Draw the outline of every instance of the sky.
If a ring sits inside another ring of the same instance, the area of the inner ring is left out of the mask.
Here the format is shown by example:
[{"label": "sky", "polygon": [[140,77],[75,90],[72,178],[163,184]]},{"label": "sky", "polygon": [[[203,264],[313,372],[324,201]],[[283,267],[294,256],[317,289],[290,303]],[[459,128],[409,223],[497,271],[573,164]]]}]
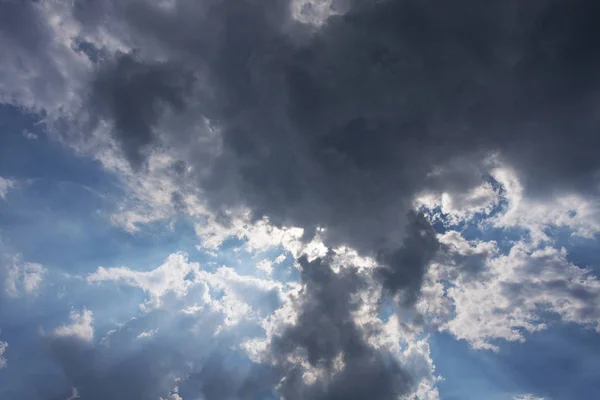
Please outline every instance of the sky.
[{"label": "sky", "polygon": [[487,1],[387,0],[0,0],[0,399],[49,400],[389,400],[593,400],[600,394],[600,138],[597,111],[600,90],[599,3],[592,0]]}]

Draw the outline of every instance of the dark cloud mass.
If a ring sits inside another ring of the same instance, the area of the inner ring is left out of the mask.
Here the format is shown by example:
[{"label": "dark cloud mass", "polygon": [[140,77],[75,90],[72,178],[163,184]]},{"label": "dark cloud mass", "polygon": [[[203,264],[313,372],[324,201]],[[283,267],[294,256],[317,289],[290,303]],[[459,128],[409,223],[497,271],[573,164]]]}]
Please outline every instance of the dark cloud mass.
[{"label": "dark cloud mass", "polygon": [[93,85],[90,106],[100,117],[107,117],[113,120],[115,127],[114,134],[132,165],[138,167],[147,148],[154,140],[153,127],[160,116],[162,108],[167,107],[181,111],[185,106],[184,97],[186,89],[190,84],[191,77],[175,65],[163,64],[144,64],[139,62],[134,55],[126,54],[119,54],[115,62],[108,65],[100,72]]},{"label": "dark cloud mass", "polygon": [[[357,311],[361,303],[356,295],[358,291],[365,288],[368,283],[354,268],[348,268],[337,274],[333,272],[327,259],[317,259],[311,263],[304,257],[299,260],[302,270],[302,280],[305,286],[302,294],[298,322],[272,341],[273,353],[284,358],[299,350],[304,354],[312,367],[322,367],[330,377],[309,385],[303,384],[303,367],[297,366],[288,371],[279,390],[286,399],[363,399],[367,398],[388,399],[396,399],[400,395],[408,393],[411,388],[411,378],[396,362],[391,355],[376,350],[365,341],[364,334],[355,323],[352,313]],[[344,366],[341,371],[336,371],[335,360],[340,356]]]},{"label": "dark cloud mass", "polygon": [[[449,192],[465,190],[485,173],[481,158],[497,150],[518,172],[535,195],[557,190],[597,191],[598,160],[594,153],[598,146],[596,103],[599,30],[593,21],[599,6],[594,1],[486,2],[463,0],[455,2],[411,1],[349,2],[347,14],[330,17],[320,29],[301,24],[291,18],[288,1],[175,2],[169,10],[137,0],[112,4],[118,23],[129,28],[133,44],[147,50],[108,65],[92,89],[93,96],[105,111],[100,117],[114,121],[116,138],[135,165],[146,148],[165,145],[180,149],[185,162],[212,171],[198,179],[215,208],[248,205],[257,217],[268,216],[275,223],[293,224],[308,228],[326,227],[328,243],[347,243],[368,254],[396,246],[402,238],[406,212],[415,193],[429,187],[441,186]],[[218,157],[194,157],[194,137],[183,131],[162,126],[161,134],[150,134],[157,125],[156,104],[169,104],[183,115],[184,102],[194,103],[193,112],[209,119],[220,130],[224,146]],[[467,166],[438,180],[430,175],[434,167]],[[91,15],[94,2],[78,2],[80,15]],[[138,72],[123,77],[123,65],[135,65]],[[183,80],[187,74],[196,74],[196,81]],[[153,58],[169,60],[158,66]]]}]

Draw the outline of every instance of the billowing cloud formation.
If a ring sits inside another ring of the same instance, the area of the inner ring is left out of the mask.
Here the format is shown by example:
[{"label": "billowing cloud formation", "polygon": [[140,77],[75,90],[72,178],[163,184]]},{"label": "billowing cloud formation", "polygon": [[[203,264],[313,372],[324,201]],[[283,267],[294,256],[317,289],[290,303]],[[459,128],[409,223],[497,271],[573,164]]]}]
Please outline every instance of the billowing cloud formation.
[{"label": "billowing cloud formation", "polygon": [[305,387],[302,367],[297,366],[290,371],[282,383],[281,391],[285,399],[360,399],[372,396],[381,399],[395,399],[401,395],[409,393],[412,385],[411,378],[391,356],[378,352],[366,343],[351,314],[360,307],[360,301],[353,298],[367,283],[351,269],[344,269],[336,275],[325,261],[318,259],[310,263],[304,258],[299,261],[302,266],[304,287],[302,303],[296,323],[274,339],[275,354],[290,355],[299,350],[312,367],[323,369],[326,378]]},{"label": "billowing cloud formation", "polygon": [[[119,282],[142,289],[147,296],[142,308],[148,320],[164,312],[173,322],[194,324],[186,316],[204,313],[214,334],[224,332],[249,347],[262,343],[267,366],[234,372],[219,349],[191,362],[184,347],[126,354],[122,364],[94,347],[93,315],[87,310],[72,313],[72,323],[55,329],[49,340],[69,382],[65,398],[76,388],[85,398],[185,398],[187,392],[201,392],[206,399],[242,398],[275,390],[289,398],[393,398],[410,395],[433,377],[428,357],[411,359],[411,345],[400,356],[374,344],[381,326],[361,313],[369,306],[362,293],[371,290],[378,301],[393,297],[398,308],[423,313],[428,321],[479,348],[496,349],[493,339],[523,340],[523,332],[544,329],[537,312],[544,307],[566,320],[598,329],[598,279],[554,248],[545,228],[564,225],[580,236],[593,237],[598,231],[599,147],[596,116],[600,31],[593,17],[600,9],[594,0],[523,2],[460,0],[453,2],[403,0],[322,2],[221,0],[192,1],[106,0],[47,1],[41,2],[0,2],[0,42],[7,51],[0,56],[0,101],[29,108],[41,114],[50,133],[81,153],[91,155],[119,175],[129,190],[124,207],[111,219],[133,233],[143,224],[177,213],[190,215],[205,246],[216,250],[231,236],[248,239],[247,247],[258,251],[276,244],[298,259],[302,290],[294,301],[293,289],[279,282],[244,277],[226,266],[209,272],[176,253],[156,270],[141,272],[122,267],[98,269],[87,282]],[[448,216],[443,228],[486,216],[491,227],[526,229],[528,236],[503,255],[492,241],[468,241],[454,229],[437,236],[433,230],[435,207]],[[160,337],[162,331],[154,325],[140,328],[122,349]],[[20,275],[24,292],[38,287],[41,268],[29,263]],[[369,271],[332,258],[350,254],[368,259]],[[415,204],[429,207],[427,216],[414,211]],[[276,324],[284,309],[290,312],[284,323]],[[411,361],[426,372],[413,374]]]},{"label": "billowing cloud formation", "polygon": [[[81,44],[78,51],[97,61],[80,92],[85,108],[70,110],[67,120],[85,120],[86,131],[111,132],[114,142],[136,167],[157,148],[174,148],[183,163],[193,167],[192,173],[213,208],[248,206],[257,218],[267,214],[273,223],[312,228],[327,227],[326,243],[347,243],[365,253],[395,247],[402,238],[406,212],[415,193],[429,186],[442,186],[453,193],[467,188],[487,170],[480,160],[493,150],[517,169],[530,190],[545,194],[560,189],[596,191],[597,159],[591,151],[596,140],[593,111],[597,55],[586,48],[599,34],[590,18],[597,4],[582,0],[568,6],[550,1],[531,6],[496,1],[484,7],[472,1],[436,6],[411,1],[345,2],[341,15],[332,15],[318,28],[297,20],[289,1],[245,2],[179,2],[161,3],[137,1],[76,2],[71,10],[66,6],[9,5],[13,9],[41,16],[59,14]],[[218,131],[219,152],[207,153],[204,139],[208,135],[204,120]],[[25,34],[16,30],[14,46],[24,47]],[[35,42],[49,52],[46,41]],[[536,145],[543,140],[543,151]]]},{"label": "billowing cloud formation", "polygon": [[[441,237],[441,242],[449,247],[450,258],[439,264],[434,263],[428,274],[423,296],[419,307],[435,321],[448,321],[442,323],[442,329],[447,329],[458,338],[468,340],[474,348],[498,350],[498,346],[492,343],[493,340],[524,341],[524,333],[546,329],[547,325],[542,317],[543,311],[550,311],[559,315],[562,320],[577,323],[600,331],[600,281],[589,270],[580,268],[568,261],[566,251],[548,247],[535,248],[524,242],[515,244],[507,255],[499,255],[495,242],[468,242],[457,232],[451,231]],[[440,282],[445,282],[449,287],[445,290]]]},{"label": "billowing cloud formation", "polygon": [[51,333],[56,337],[71,337],[83,341],[91,341],[94,335],[93,320],[93,316],[91,311],[85,309],[80,312],[73,310],[70,315],[71,324],[58,327]]},{"label": "billowing cloud formation", "polygon": [[[219,267],[213,272],[206,271],[196,263],[188,262],[185,254],[171,254],[162,266],[147,272],[136,272],[125,267],[100,269],[87,277],[92,289],[100,282],[137,286],[147,293],[143,314],[108,332],[100,341],[95,341],[90,311],[72,312],[71,322],[56,329],[47,338],[55,358],[64,371],[67,388],[75,387],[82,398],[170,398],[203,396],[207,399],[244,398],[263,398],[276,394],[292,399],[327,398],[362,398],[368,393],[378,393],[380,398],[397,398],[401,395],[429,400],[438,398],[427,342],[400,333],[398,319],[392,318],[386,324],[376,317],[380,292],[368,270],[346,265],[333,253],[309,262],[305,255],[298,260],[303,272],[301,286],[290,283],[287,287],[275,282],[237,274],[231,268]],[[245,353],[256,361],[253,365],[243,359]],[[168,285],[173,288],[174,292],[156,290]],[[337,273],[329,265],[338,264]],[[134,392],[142,384],[145,390]]]}]

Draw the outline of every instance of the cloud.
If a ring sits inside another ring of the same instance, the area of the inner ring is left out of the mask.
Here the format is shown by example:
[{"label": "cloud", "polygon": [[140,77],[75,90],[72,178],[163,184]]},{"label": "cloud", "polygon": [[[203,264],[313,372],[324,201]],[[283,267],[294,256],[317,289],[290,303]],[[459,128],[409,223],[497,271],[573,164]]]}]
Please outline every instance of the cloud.
[{"label": "cloud", "polygon": [[[117,84],[124,65],[135,66],[131,82],[119,87],[128,97],[140,94],[136,81],[143,82],[145,71],[165,71],[160,81],[177,92],[167,98],[182,98],[190,108],[174,107],[168,118],[186,120],[192,109],[218,126],[224,146],[217,159],[191,159],[195,142],[185,132],[173,136],[152,111],[157,103],[169,104],[161,90],[148,93],[137,112],[129,113],[143,129],[130,129],[126,140],[122,128],[115,129],[115,139],[133,162],[150,146],[172,145],[195,170],[210,171],[208,176],[199,177],[201,187],[207,189],[213,205],[224,200],[227,206],[248,205],[254,213],[270,215],[274,222],[311,228],[325,226],[331,243],[347,242],[353,246],[372,250],[376,242],[395,243],[402,234],[403,213],[391,218],[390,208],[406,208],[413,194],[429,181],[439,184],[429,173],[459,159],[473,159],[472,166],[481,151],[500,151],[536,190],[574,185],[581,190],[598,168],[580,144],[590,142],[590,117],[583,108],[561,107],[566,104],[586,104],[589,91],[561,72],[566,68],[593,65],[597,60],[591,56],[571,57],[568,49],[590,25],[586,18],[591,2],[579,1],[560,30],[546,32],[548,24],[534,23],[563,16],[559,5],[544,5],[524,11],[529,17],[513,26],[506,21],[521,11],[520,6],[498,2],[490,6],[497,11],[489,14],[474,6],[468,15],[445,14],[411,3],[390,1],[369,5],[355,1],[344,16],[330,17],[317,32],[293,24],[286,2],[279,1],[268,6],[228,3],[208,8],[179,2],[169,9],[136,1],[137,13],[117,12],[135,6],[127,2],[105,8],[115,13],[115,23],[125,31],[124,38],[141,49],[136,55],[119,55],[107,60],[92,91],[108,111],[91,110],[110,124],[121,124],[116,100],[105,92]],[[532,145],[540,137],[547,139],[546,153],[569,149],[559,159],[565,165],[536,168],[545,156]],[[468,186],[471,171],[446,175],[444,186],[455,193]],[[170,70],[183,78],[194,65],[200,85],[171,86]],[[528,49],[542,48],[553,34],[566,38],[549,53],[533,59]],[[92,10],[82,6],[77,15],[92,32],[106,27],[90,16]],[[205,39],[199,41],[188,17],[223,22],[203,25]],[[425,27],[416,34],[409,24],[390,23],[394,14]],[[566,142],[556,126],[572,127],[578,138]],[[460,35],[460,26],[478,31],[478,35]],[[162,35],[154,34],[156,27],[150,22],[161,20]],[[240,26],[253,26],[252,39]],[[360,225],[376,235],[362,235]],[[443,79],[434,79],[440,70],[446,71]],[[512,30],[523,32],[521,36],[511,37]],[[497,26],[498,31],[486,30],[485,26]],[[211,107],[198,105],[209,99]],[[246,51],[252,58],[238,58]],[[552,175],[555,179],[533,179]],[[351,82],[368,82],[364,87]],[[485,68],[490,62],[498,68]],[[569,179],[563,173],[583,180]]]},{"label": "cloud", "polygon": [[[146,301],[140,307],[147,312],[157,308],[173,309],[177,311],[193,312],[207,307],[226,316],[225,324],[236,324],[242,319],[253,318],[270,313],[280,306],[284,286],[278,282],[240,275],[228,267],[220,267],[213,273],[201,270],[199,263],[189,262],[187,254],[183,253],[170,254],[162,265],[153,270],[144,272],[131,270],[125,267],[107,269],[102,267],[87,277],[88,283],[98,283],[108,281],[119,282],[141,288],[148,296]],[[222,296],[214,299],[211,295],[211,291],[222,292]]]},{"label": "cloud", "polygon": [[25,128],[22,132],[22,134],[26,139],[31,140],[35,140],[39,139],[39,136],[36,134],[26,129]]},{"label": "cloud", "polygon": [[256,269],[264,271],[266,275],[271,275],[273,270],[273,263],[269,260],[265,259],[261,261],[256,265]]},{"label": "cloud", "polygon": [[575,192],[568,192],[560,193],[548,199],[529,199],[524,194],[525,190],[515,171],[509,168],[500,167],[492,171],[493,176],[504,189],[504,194],[507,204],[507,208],[505,212],[499,215],[493,223],[497,226],[505,228],[512,227],[517,227],[529,230],[533,241],[552,241],[546,231],[549,227],[569,228],[573,235],[592,239],[600,230],[600,204],[596,198],[583,196]]},{"label": "cloud", "polygon": [[[88,75],[91,71],[89,59],[81,52],[75,51],[79,24],[73,19],[72,8],[66,3],[61,1],[43,2],[28,2],[4,1],[0,6],[1,24],[1,46],[7,50],[0,58],[0,70],[5,77],[11,77],[0,81],[0,101],[4,103],[12,103],[44,113],[58,119],[59,114],[70,109],[81,99],[83,88],[88,82]],[[23,29],[21,23],[28,20],[31,24],[31,29]]]},{"label": "cloud", "polygon": [[533,396],[535,395],[528,394],[524,394],[526,395],[521,395],[515,396],[514,395],[513,400],[544,400],[544,398]]},{"label": "cloud", "polygon": [[[578,266],[569,261],[567,251],[556,243],[554,229],[560,228],[575,235],[590,239],[597,234],[599,220],[595,212],[594,200],[566,195],[548,199],[526,198],[523,184],[510,168],[500,166],[492,171],[493,190],[496,194],[491,211],[482,213],[477,217],[463,210],[448,210],[435,199],[425,197],[419,200],[417,205],[429,219],[445,225],[444,233],[437,234],[442,249],[433,260],[426,274],[417,307],[430,323],[453,334],[458,338],[466,340],[475,348],[499,351],[498,340],[525,341],[526,333],[547,329],[548,312],[555,313],[562,321],[580,324],[599,331],[600,312],[594,305],[600,295],[600,282],[591,269]],[[458,229],[477,229],[483,237],[500,228],[502,235],[514,235],[514,240],[504,244],[504,249],[494,240],[465,239]]]},{"label": "cloud", "polygon": [[[525,333],[547,329],[548,325],[545,321],[544,312],[551,312],[559,316],[562,321],[580,324],[600,332],[600,309],[596,305],[600,299],[600,280],[587,269],[581,268],[568,261],[566,250],[549,247],[536,247],[522,241],[515,244],[506,255],[498,254],[495,243],[468,241],[456,232],[450,232],[442,236],[441,242],[447,244],[452,257],[439,264],[434,264],[429,272],[418,307],[423,312],[433,321],[460,339],[468,341],[474,348],[496,350],[500,348],[493,342],[499,339],[510,341],[525,341]],[[446,289],[440,285],[444,282],[449,285]]]},{"label": "cloud", "polygon": [[[552,2],[531,7],[496,1],[485,10],[467,0],[454,7],[431,8],[417,2],[384,1],[372,4],[355,0],[330,13],[326,2],[290,8],[289,1],[275,0],[268,3],[228,2],[203,5],[179,1],[167,7],[144,1],[107,2],[101,6],[82,1],[76,8],[59,2],[46,5],[5,5],[16,21],[25,15],[40,21],[39,30],[28,36],[13,26],[11,46],[32,60],[35,53],[25,51],[34,44],[43,50],[38,58],[50,57],[49,71],[58,59],[80,69],[67,78],[60,73],[49,81],[58,88],[52,107],[41,97],[37,109],[63,107],[68,115],[58,118],[66,142],[97,155],[110,148],[114,155],[126,157],[134,174],[143,172],[153,156],[166,152],[197,187],[209,212],[228,221],[227,211],[247,208],[253,221],[267,218],[275,227],[290,226],[304,229],[307,235],[322,227],[322,240],[328,248],[346,244],[367,257],[399,250],[411,218],[406,216],[416,196],[428,190],[442,189],[445,210],[456,210],[459,203],[468,203],[467,213],[488,209],[493,197],[489,187],[479,185],[479,178],[491,170],[484,161],[492,152],[516,171],[531,196],[562,192],[584,197],[597,191],[597,157],[590,152],[596,137],[590,108],[597,79],[592,73],[599,58],[580,48],[598,34],[589,18],[596,4],[582,0],[567,10]],[[134,231],[136,225],[156,219],[152,212],[124,212],[119,222]],[[166,205],[172,198],[185,199],[178,190],[165,190],[161,216],[174,210]],[[318,28],[299,19],[316,11],[323,16]],[[92,51],[67,50],[84,37]],[[403,276],[419,285],[423,268]],[[33,102],[25,93],[11,96],[23,105]],[[79,108],[62,95],[67,92],[81,100]],[[47,37],[60,37],[59,52]],[[11,57],[3,63],[12,68],[17,64]],[[20,87],[41,89],[18,80]],[[392,262],[394,257],[382,257],[380,262]],[[455,11],[462,8],[472,10],[466,14]],[[575,68],[582,74],[565,74]],[[564,17],[563,25],[551,22]]]},{"label": "cloud", "polygon": [[8,367],[7,366],[7,360],[4,356],[4,352],[5,354],[7,347],[8,349],[8,343],[4,341],[0,341],[0,369]]},{"label": "cloud", "polygon": [[[127,337],[164,344],[177,320],[187,321],[181,337],[168,346],[189,346],[192,342],[199,347],[192,352],[188,349],[183,353],[197,355],[193,371],[184,373],[175,394],[184,398],[202,393],[208,399],[220,399],[228,395],[243,397],[274,390],[288,398],[318,398],[330,395],[346,395],[347,387],[357,373],[370,377],[352,390],[358,393],[378,389],[383,395],[420,393],[423,399],[436,399],[435,379],[426,341],[422,340],[416,345],[414,338],[405,337],[394,325],[399,326],[396,319],[385,326],[377,317],[377,297],[381,295],[381,287],[371,275],[375,265],[356,267],[348,261],[361,258],[338,249],[325,259],[315,258],[311,263],[306,255],[299,260],[303,276],[303,286],[292,283],[286,285],[270,280],[240,275],[229,267],[220,267],[212,272],[203,270],[181,253],[169,256],[163,265],[147,272],[138,272],[123,268],[100,269],[88,277],[88,282],[113,281],[143,288],[149,295],[146,306],[155,298],[163,299],[169,291],[157,288],[169,287],[181,297],[180,302],[160,301],[160,308],[146,307],[144,316],[117,330],[124,342],[112,333],[102,342],[111,349],[135,347]],[[227,361],[232,348],[245,353],[255,362],[250,367],[238,368]],[[200,285],[206,285],[210,293],[203,302],[197,302],[195,297],[187,298]],[[364,296],[372,296],[367,311]],[[201,362],[202,354],[214,355]],[[225,348],[217,344],[222,340],[228,343]],[[185,282],[191,285],[180,291]]]},{"label": "cloud", "polygon": [[48,270],[40,264],[36,263],[22,261],[20,255],[15,253],[0,237],[0,282],[3,286],[3,293],[10,297],[20,297],[25,295],[32,296],[37,296],[42,286]]},{"label": "cloud", "polygon": [[58,338],[62,338],[64,337],[77,339],[86,342],[92,341],[94,336],[93,315],[91,311],[84,308],[80,311],[72,310],[69,317],[72,322],[70,325],[63,325],[52,331],[52,335]]},{"label": "cloud", "polygon": [[[551,2],[532,7],[497,1],[485,9],[468,0],[454,6],[428,7],[418,2],[385,1],[374,3],[351,1],[335,9],[326,2],[290,6],[289,1],[275,0],[266,3],[230,2],[203,4],[176,1],[167,7],[144,1],[107,2],[101,6],[82,1],[78,6],[12,6],[11,12],[33,14],[53,36],[70,32],[68,43],[85,38],[89,51],[55,52],[45,38],[31,39],[45,50],[40,56],[62,57],[80,70],[72,75],[73,95],[82,99],[77,107],[57,95],[57,103],[65,106],[67,116],[55,119],[64,125],[63,139],[79,150],[88,150],[108,165],[123,156],[130,164],[116,168],[131,182],[154,182],[132,193],[131,202],[151,205],[124,207],[113,220],[133,232],[139,225],[181,211],[193,214],[200,208],[221,225],[235,224],[236,210],[249,211],[242,223],[264,221],[297,242],[291,229],[301,229],[303,242],[318,230],[325,247],[345,245],[384,264],[389,289],[401,281],[409,302],[417,297],[426,265],[437,246],[426,246],[413,264],[401,250],[411,223],[410,208],[421,193],[441,192],[442,210],[463,219],[495,208],[498,199],[491,184],[481,184],[481,176],[494,174],[494,166],[488,162],[491,153],[515,171],[532,199],[559,192],[559,200],[571,195],[569,204],[589,203],[575,215],[594,215],[596,206],[587,200],[597,193],[597,158],[591,151],[596,137],[592,109],[598,57],[580,48],[598,34],[589,18],[596,4],[582,0],[567,10]],[[196,224],[205,243],[217,246],[232,230],[218,231],[210,221]],[[158,158],[165,157],[174,172],[149,173]],[[25,36],[20,30],[15,43],[26,49]],[[25,105],[30,99],[23,93],[12,96]],[[580,232],[589,235],[596,230],[582,223]],[[57,91],[68,85],[56,77]],[[51,25],[55,15],[66,25]],[[41,101],[37,108],[50,107]]]},{"label": "cloud", "polygon": [[[285,375],[279,386],[280,393],[287,399],[313,398],[318,399],[357,399],[369,397],[394,399],[414,392],[416,388],[422,389],[422,399],[437,398],[436,391],[427,386],[427,378],[432,378],[432,365],[425,361],[425,369],[418,368],[412,362],[418,363],[428,359],[428,352],[410,355],[412,350],[408,349],[402,354],[399,347],[400,337],[385,330],[385,326],[366,322],[373,314],[366,312],[360,322],[357,316],[364,305],[361,294],[373,284],[370,277],[349,265],[335,273],[330,266],[331,256],[309,262],[306,257],[300,259],[303,286],[298,298],[299,304],[296,320],[290,324],[284,324],[281,330],[271,338],[270,355]],[[389,346],[373,345],[379,340],[389,340]],[[395,347],[399,352],[393,354]]]},{"label": "cloud", "polygon": [[152,330],[144,331],[137,336],[137,339],[146,339],[151,338],[157,333],[158,329],[154,329]]},{"label": "cloud", "polygon": [[0,177],[0,199],[4,199],[9,190],[13,188],[15,184],[15,182],[11,180],[6,178]]},{"label": "cloud", "polygon": [[73,395],[73,387],[77,388],[77,395],[83,398],[92,400],[110,398],[116,400],[158,398],[162,395],[167,396],[175,381],[172,374],[183,373],[180,357],[170,349],[165,349],[157,345],[148,344],[145,348],[132,351],[133,345],[129,342],[130,348],[121,348],[113,350],[105,347],[95,347],[73,336],[54,337],[49,343],[55,362],[62,367],[64,380],[67,386],[64,390],[64,399]]},{"label": "cloud", "polygon": [[7,269],[4,284],[5,293],[12,297],[17,297],[25,294],[35,296],[39,290],[46,274],[46,269],[40,264],[20,261],[15,257]]},{"label": "cloud", "polygon": [[198,263],[188,263],[187,254],[183,253],[172,254],[166,259],[164,264],[153,270],[145,272],[131,270],[125,267],[109,268],[99,267],[97,271],[91,274],[87,278],[88,283],[98,283],[106,281],[121,281],[128,285],[141,288],[148,296],[148,300],[141,306],[145,310],[161,307],[165,301],[178,299],[186,297],[192,288],[195,288],[192,301],[198,301],[202,304],[210,301],[207,287],[200,284],[199,279],[200,267]]},{"label": "cloud", "polygon": [[73,387],[72,389],[72,393],[71,394],[66,400],[73,400],[79,398],[80,398],[77,388]]}]

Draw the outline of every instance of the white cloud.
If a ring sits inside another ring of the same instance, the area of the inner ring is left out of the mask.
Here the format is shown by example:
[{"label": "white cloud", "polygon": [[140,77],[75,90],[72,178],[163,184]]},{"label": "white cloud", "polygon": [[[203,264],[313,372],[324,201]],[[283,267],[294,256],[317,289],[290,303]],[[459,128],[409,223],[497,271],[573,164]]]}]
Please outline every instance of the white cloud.
[{"label": "white cloud", "polygon": [[526,394],[522,395],[518,395],[513,397],[513,400],[544,400],[544,398],[535,396],[530,394]]},{"label": "white cloud", "polygon": [[25,128],[22,132],[22,134],[26,139],[31,140],[36,140],[39,138],[38,135],[26,129]]},{"label": "white cloud", "polygon": [[[525,341],[524,333],[546,329],[547,325],[541,317],[543,311],[551,311],[560,317],[563,321],[577,323],[600,331],[600,281],[588,270],[579,267],[568,261],[566,250],[549,247],[536,247],[525,242],[519,242],[505,255],[497,255],[494,243],[476,242],[467,242],[454,231],[441,237],[441,241],[449,243],[451,238],[456,245],[448,250],[461,257],[463,264],[458,265],[451,262],[433,265],[427,276],[423,294],[418,306],[432,321],[461,339],[467,340],[474,348],[499,350],[492,340]],[[469,257],[474,258],[482,269],[478,275],[468,274],[459,268],[468,264]],[[445,281],[449,286],[445,290],[441,283]]]},{"label": "white cloud", "polygon": [[[462,222],[473,223],[472,217],[478,213],[484,219],[477,221],[478,229],[499,228],[518,228],[526,233],[515,241],[507,254],[501,254],[496,241],[466,240],[460,232],[451,230],[437,236],[444,250],[431,265],[425,277],[417,309],[435,326],[449,331],[458,338],[468,341],[474,348],[498,350],[495,340],[525,341],[525,333],[546,329],[548,324],[541,316],[549,310],[563,321],[575,323],[600,331],[600,281],[590,270],[576,266],[568,260],[566,250],[557,246],[548,229],[554,227],[565,228],[574,235],[591,238],[600,231],[600,201],[566,193],[546,200],[526,198],[525,190],[514,171],[496,160],[492,160],[490,174],[499,186],[494,187],[487,183],[462,195],[426,194],[415,203],[434,220],[439,219],[448,226]],[[440,207],[442,214],[435,214],[435,207]]]},{"label": "white cloud", "polygon": [[5,293],[12,297],[17,297],[25,294],[32,295],[36,295],[42,284],[47,271],[41,264],[26,262],[21,262],[15,255],[6,268],[6,273],[4,285]]},{"label": "white cloud", "polygon": [[4,356],[4,352],[5,354],[7,347],[8,349],[8,343],[4,341],[0,341],[0,369],[5,368],[7,365],[7,361],[5,357]]},{"label": "white cloud", "polygon": [[[88,283],[98,283],[106,281],[120,281],[128,285],[140,288],[148,295],[147,301],[140,306],[146,311],[163,306],[165,301],[181,299],[189,294],[194,298],[189,301],[204,303],[211,301],[206,287],[199,280],[200,267],[198,263],[189,263],[185,253],[174,253],[169,256],[162,265],[151,271],[135,271],[125,267],[109,268],[99,267],[97,271],[91,274],[87,278]],[[190,292],[190,288],[194,288],[194,293]]]},{"label": "white cloud", "polygon": [[[102,151],[96,150],[95,157],[110,171],[114,172],[120,179],[125,189],[125,197],[119,200],[119,208],[110,215],[111,222],[129,232],[137,232],[141,225],[147,224],[157,221],[169,220],[181,209],[191,216],[198,216],[206,212],[199,199],[199,194],[196,188],[177,175],[174,167],[178,159],[172,154],[165,152],[155,152],[149,155],[147,162],[147,168],[142,172],[133,171],[127,161],[109,148]],[[178,202],[174,202],[174,196],[179,196]]]},{"label": "white cloud", "polygon": [[507,210],[491,221],[497,227],[519,227],[529,230],[534,242],[551,241],[550,237],[546,234],[545,229],[552,226],[569,228],[574,235],[590,238],[600,232],[600,200],[596,198],[586,198],[581,195],[569,193],[564,193],[544,201],[528,199],[524,195],[524,189],[515,171],[507,167],[500,167],[492,170],[492,175],[502,186],[505,192],[504,196],[508,204]]},{"label": "white cloud", "polygon": [[65,400],[72,400],[80,398],[78,390],[76,387],[72,387],[72,391],[71,395]]},{"label": "white cloud", "polygon": [[140,333],[137,337],[137,339],[148,339],[153,337],[158,331],[158,329],[152,329],[150,330],[144,331]]},{"label": "white cloud", "polygon": [[[147,312],[157,308],[167,308],[173,311],[181,311],[192,314],[203,311],[207,308],[224,316],[223,324],[231,326],[245,320],[252,319],[259,320],[274,311],[280,304],[282,293],[285,289],[284,285],[275,281],[240,275],[230,267],[220,267],[213,273],[201,270],[199,263],[189,262],[186,253],[176,253],[170,255],[162,265],[151,271],[135,271],[125,267],[105,269],[101,267],[87,278],[88,283],[97,283],[105,281],[121,282],[128,285],[141,288],[148,296],[141,308]],[[222,292],[222,297],[211,298],[210,289]]]},{"label": "white cloud", "polygon": [[[552,227],[562,227],[571,230],[572,234],[586,238],[593,238],[600,230],[600,199],[594,197],[588,198],[576,193],[561,193],[546,199],[534,199],[526,197],[524,188],[515,171],[497,159],[491,159],[489,174],[499,187],[494,187],[491,183],[485,181],[464,193],[430,192],[423,193],[416,198],[414,202],[417,209],[426,211],[433,221],[441,220],[445,225],[450,226],[472,221],[475,216],[481,216],[484,220],[478,223],[483,226],[502,228],[520,228],[526,230],[534,243],[549,242],[553,239],[545,232]],[[492,216],[492,212],[498,213]]]},{"label": "white cloud", "polygon": [[375,328],[368,340],[378,348],[389,350],[404,369],[409,372],[416,382],[416,386],[412,393],[406,395],[402,399],[439,400],[439,392],[435,384],[442,378],[435,373],[435,366],[430,354],[430,348],[426,337],[420,337],[403,329],[401,321],[397,315],[393,315],[385,322],[377,322],[378,318],[372,318],[369,328]]},{"label": "white cloud", "polygon": [[71,311],[70,316],[71,324],[67,325],[63,325],[57,328],[52,332],[55,337],[72,337],[89,342],[93,340],[94,333],[93,322],[93,315],[91,311],[84,308],[79,312],[75,310]]},{"label": "white cloud", "polygon": [[284,254],[280,254],[279,256],[274,259],[273,263],[276,264],[280,264],[285,261],[286,257],[286,255]]},{"label": "white cloud", "polygon": [[15,186],[15,182],[12,180],[6,178],[0,177],[0,199],[1,199],[5,198],[7,193],[11,189]]},{"label": "white cloud", "polygon": [[329,17],[340,13],[334,5],[335,1],[333,0],[292,0],[291,4],[293,17],[300,22],[317,26],[322,25],[327,19]]},{"label": "white cloud", "polygon": [[273,270],[273,262],[267,259],[265,259],[256,264],[256,268],[266,273],[267,275],[271,275],[271,274]]},{"label": "white cloud", "polygon": [[500,197],[498,193],[489,182],[484,182],[479,186],[477,186],[464,193],[452,193],[444,192],[440,194],[434,193],[426,193],[419,196],[415,201],[416,208],[433,210],[438,207],[443,214],[446,214],[447,223],[453,225],[462,221],[466,221],[470,220],[477,215],[489,215],[494,208],[497,207],[500,201]]}]

